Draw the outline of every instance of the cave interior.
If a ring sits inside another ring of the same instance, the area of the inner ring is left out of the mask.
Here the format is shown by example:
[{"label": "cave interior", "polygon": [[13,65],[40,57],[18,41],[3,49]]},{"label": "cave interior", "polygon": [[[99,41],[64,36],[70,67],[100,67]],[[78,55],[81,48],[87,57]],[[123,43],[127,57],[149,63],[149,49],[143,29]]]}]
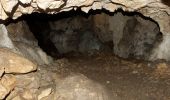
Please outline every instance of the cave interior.
[{"label": "cave interior", "polygon": [[[72,10],[68,12],[62,12],[57,14],[33,13],[29,15],[24,15],[16,20],[9,19],[5,23],[9,37],[19,52],[25,57],[34,62],[38,63],[39,70],[37,70],[42,76],[42,80],[44,80],[39,87],[50,86],[52,84],[57,84],[55,91],[61,94],[66,99],[54,99],[57,94],[54,94],[42,100],[114,100],[168,100],[170,91],[169,78],[167,74],[170,69],[167,67],[169,62],[162,59],[158,59],[154,60],[150,59],[157,47],[163,40],[163,36],[161,32],[158,23],[152,19],[137,12],[126,12],[120,9],[112,13],[106,10],[90,10],[89,13],[85,13],[78,9],[77,11]],[[74,85],[79,83],[80,93],[76,93]],[[53,80],[51,76],[52,72],[60,76],[55,79],[56,83]],[[68,77],[78,72],[78,77],[73,75],[73,78]],[[91,80],[86,82],[84,76]],[[106,87],[107,93],[103,90],[103,86]],[[88,88],[87,91],[83,91],[84,88]],[[72,96],[68,93],[72,93],[76,96]],[[95,83],[102,85],[102,88]],[[157,93],[161,94],[159,97]],[[93,93],[90,96],[89,93]],[[86,83],[81,83],[82,81]],[[162,99],[164,97],[167,99]],[[82,78],[81,75],[84,75]],[[99,99],[101,95],[101,99]]]}]

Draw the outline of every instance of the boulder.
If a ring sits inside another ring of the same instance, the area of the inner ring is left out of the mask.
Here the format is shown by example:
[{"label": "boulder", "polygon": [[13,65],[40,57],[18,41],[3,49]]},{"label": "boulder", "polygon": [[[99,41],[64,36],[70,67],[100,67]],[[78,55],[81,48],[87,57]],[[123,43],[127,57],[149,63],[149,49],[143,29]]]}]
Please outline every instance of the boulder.
[{"label": "boulder", "polygon": [[36,70],[37,69],[37,65],[29,60],[20,55],[13,52],[9,49],[5,48],[0,48],[0,68],[3,69],[4,67],[5,73],[18,73],[16,74],[21,73],[28,73]]},{"label": "boulder", "polygon": [[9,74],[8,75],[4,75],[0,81],[0,100],[5,98],[7,94],[8,95],[10,92],[10,90],[11,92],[14,88],[16,84],[16,80],[14,76]]}]

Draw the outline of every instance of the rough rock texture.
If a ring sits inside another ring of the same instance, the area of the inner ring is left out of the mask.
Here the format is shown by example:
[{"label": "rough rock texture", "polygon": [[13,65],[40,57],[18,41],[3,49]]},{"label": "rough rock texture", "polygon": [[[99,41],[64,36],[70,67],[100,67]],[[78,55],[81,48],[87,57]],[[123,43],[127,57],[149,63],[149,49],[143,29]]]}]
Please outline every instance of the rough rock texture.
[{"label": "rough rock texture", "polygon": [[10,23],[10,24],[6,26],[6,28],[8,32],[9,33],[7,33],[10,39],[14,42],[20,42],[31,45],[38,45],[38,43],[34,36],[31,32],[26,22],[24,21],[19,21],[15,23]]},{"label": "rough rock texture", "polygon": [[[115,30],[113,31],[114,51],[115,54],[125,58],[131,57],[147,59],[151,59],[149,58],[153,49],[155,49],[154,47],[159,43],[162,41],[158,41],[162,39],[161,34],[159,31],[159,27],[155,23],[148,20],[146,20],[138,16],[134,16],[134,17],[128,19],[124,24],[123,30],[115,31]],[[118,27],[121,27],[121,24],[117,24]],[[120,32],[121,31],[123,32]]]},{"label": "rough rock texture", "polygon": [[89,79],[83,75],[79,74],[70,75],[65,77],[58,75],[58,73],[54,72],[52,72],[53,68],[52,67],[54,66],[49,66],[45,68],[43,67],[45,66],[42,66],[41,65],[40,70],[35,73],[31,73],[23,75],[16,75],[16,80],[17,82],[14,89],[7,98],[7,100],[24,100],[22,99],[31,100],[29,99],[36,100],[111,100],[109,93],[106,88],[99,84]]},{"label": "rough rock texture", "polygon": [[109,97],[109,93],[105,90],[105,88],[89,79],[83,75],[72,75],[74,76],[70,76],[66,78],[59,83],[57,84],[56,91],[58,92],[56,92],[59,98],[61,98],[61,100],[110,100],[113,98]]},{"label": "rough rock texture", "polygon": [[[119,8],[124,10],[125,11],[131,12],[136,11],[134,12],[139,12],[144,15],[144,16],[149,17],[156,21],[159,25],[160,26],[160,30],[166,38],[167,38],[170,33],[169,22],[170,24],[170,16],[169,18],[170,12],[169,1],[167,0],[129,0],[131,1],[123,0],[56,0],[30,0],[1,0],[0,9],[0,19],[2,20],[6,20],[7,18],[11,18],[15,19],[24,14],[30,14],[34,12],[44,12],[49,14],[53,14],[65,11],[69,11],[73,9],[76,10],[78,7],[83,11],[87,13],[90,9],[96,10],[97,9],[101,9],[103,8],[111,12],[113,12]],[[166,46],[164,48],[170,45],[164,42],[163,42],[157,47],[158,51],[153,52],[154,55],[153,58],[158,58],[165,59],[170,58],[170,55],[166,55],[168,54],[168,51],[164,49],[161,49],[162,46]]]},{"label": "rough rock texture", "polygon": [[[101,49],[103,45],[99,39],[98,40],[97,36],[93,30],[93,20],[91,15],[89,18],[82,17],[84,16],[79,16],[79,15],[66,18],[59,18],[54,16],[51,18],[47,19],[45,18],[49,15],[40,16],[39,15],[35,16],[33,15],[29,17],[32,19],[27,20],[27,22],[30,28],[37,38],[39,42],[39,44],[47,53],[48,54],[53,56],[58,53],[59,54],[63,54],[68,53],[73,51],[78,52],[85,53],[93,51],[101,50]],[[54,20],[49,20],[52,19]],[[42,16],[42,20],[41,18]],[[43,19],[44,17],[44,21]]]},{"label": "rough rock texture", "polygon": [[170,29],[169,26],[170,19],[169,18],[170,11],[169,4],[168,0],[134,0],[130,1],[124,0],[57,0],[59,1],[51,0],[32,0],[34,1],[26,0],[1,0],[1,4],[0,9],[1,12],[0,19],[4,20],[8,18],[9,17],[16,19],[17,18],[23,14],[29,14],[33,12],[44,12],[53,14],[54,13],[58,13],[64,11],[68,11],[72,9],[77,9],[77,7],[81,7],[82,10],[86,12],[87,12],[91,9],[101,9],[103,8],[113,12],[119,8],[121,8],[126,11],[136,11],[141,13],[144,15],[152,18],[158,22],[160,26],[161,30],[164,34],[169,34]]},{"label": "rough rock texture", "polygon": [[63,32],[61,33],[53,31],[53,32],[49,33],[51,34],[50,40],[51,38],[52,44],[53,42],[55,46],[61,54],[66,53],[73,51],[82,52],[80,53],[85,53],[92,52],[96,50],[96,51],[100,51],[103,45],[102,44],[99,39],[94,36],[94,33],[93,33],[89,31],[80,33],[74,32],[70,31],[72,32]]},{"label": "rough rock texture", "polygon": [[15,87],[16,81],[15,77],[12,75],[5,75],[1,78],[3,79],[0,79],[0,100],[4,98],[5,98],[6,95],[9,94],[10,90],[11,92],[14,87]]},{"label": "rough rock texture", "polygon": [[[0,99],[4,99],[17,85],[17,82],[19,82],[17,79],[15,75],[16,75],[17,74],[25,74],[36,70],[37,69],[37,65],[36,64],[32,62],[20,55],[15,53],[11,50],[6,48],[0,48],[0,77],[1,75],[0,82]],[[12,74],[16,74],[14,75]]]},{"label": "rough rock texture", "polygon": [[5,41],[5,43],[9,43],[13,46],[9,46],[12,48],[12,47],[16,49],[14,50],[21,54],[25,57],[29,59],[30,60],[34,61],[39,64],[41,65],[44,64],[49,64],[52,60],[52,58],[46,55],[46,53],[40,49],[40,46],[39,48],[38,43],[33,34],[30,30],[26,22],[24,21],[20,21],[15,23],[10,23],[10,24],[6,26],[6,30],[9,32],[5,33],[9,35],[7,36],[11,42]]},{"label": "rough rock texture", "polygon": [[[30,20],[28,20],[29,26],[32,31],[38,39],[41,44],[41,46],[47,53],[52,55],[56,53],[63,54],[68,53],[72,51],[84,53],[89,53],[95,51],[101,51],[109,47],[110,49],[114,48],[113,53],[121,57],[126,58],[130,57],[135,58],[149,60],[154,60],[150,58],[152,58],[154,50],[157,48],[162,41],[162,34],[160,33],[159,26],[154,21],[147,19],[147,18],[135,13],[118,12],[113,15],[105,11],[106,12],[99,12],[89,15],[91,16],[86,17],[70,12],[71,14],[67,16],[64,12],[65,17],[64,18],[58,15],[53,16],[45,15],[43,16],[38,14],[29,16]],[[157,59],[157,57],[154,58]]]},{"label": "rough rock texture", "polygon": [[[155,60],[156,59],[165,59],[170,60],[170,53],[169,55],[170,47],[170,36],[169,38],[170,30],[170,16],[169,18],[170,12],[169,1],[165,0],[95,0],[0,0],[0,20],[5,20],[9,18],[16,19],[24,14],[30,14],[34,12],[46,13],[50,14],[54,14],[65,11],[75,10],[79,8],[83,11],[87,13],[91,9],[95,10],[98,9],[105,9],[111,12],[113,12],[120,8],[124,11],[131,12],[138,12],[142,14],[147,17],[151,18],[157,22],[163,35],[163,40],[159,44],[155,45],[150,45],[157,42],[157,35],[159,31],[154,24],[149,24],[149,27],[147,26],[148,22],[136,17],[130,18],[129,17],[121,18],[118,14],[116,19],[104,16],[106,15],[99,15],[93,18],[94,23],[94,27],[98,27],[98,29],[94,29],[95,32],[99,32],[98,35],[100,39],[104,42],[112,41],[113,39],[115,53],[120,56],[124,57],[135,56],[142,56],[146,57],[148,52],[146,51],[151,51],[151,55],[147,59]],[[32,60],[41,65],[45,64],[49,64],[51,58],[46,55],[38,46],[37,42],[24,21],[22,22],[10,24],[7,28],[3,25],[3,22],[0,22],[0,68],[0,99],[15,100],[58,100],[56,99],[63,100],[109,100],[113,99],[109,95],[109,94],[104,87],[82,75],[75,75],[67,77],[60,79],[56,74],[57,68],[50,70],[48,65],[47,68],[40,68],[36,71],[37,67]],[[92,36],[94,35],[87,35],[90,33],[83,34],[80,40],[83,41],[76,41],[78,40],[74,33],[74,30],[69,30],[70,27],[66,27],[68,28],[67,34],[61,35],[62,34],[56,35],[50,35],[53,39],[51,40],[57,48],[60,48],[59,52],[63,53],[63,47],[59,46],[61,42],[68,47],[73,45],[69,44],[71,39],[76,40],[72,42],[80,42],[81,45],[74,47],[66,48],[65,50],[73,51],[78,48],[81,52],[85,49],[92,49],[87,46],[99,48],[100,44],[97,39]],[[169,71],[166,71],[167,67],[166,65],[159,65],[162,67],[158,67],[155,74],[169,73]],[[82,23],[75,20],[71,21],[74,23],[70,28],[75,28],[75,30],[83,28]],[[111,26],[116,26],[113,20],[117,21],[122,27],[116,30]],[[55,30],[58,28],[63,27],[61,24],[52,26],[55,22],[51,24],[52,29]],[[118,22],[117,18],[122,19]],[[147,33],[144,29],[148,29]],[[60,41],[56,41],[56,37]],[[151,47],[155,47],[152,51]],[[142,27],[144,30],[140,31]],[[163,69],[161,73],[158,72]],[[114,30],[114,33],[110,32]],[[91,44],[93,45],[86,45]]]},{"label": "rough rock texture", "polygon": [[58,75],[60,74],[55,71],[58,71],[57,67],[61,66],[63,64],[67,64],[62,61],[63,60],[58,60],[56,65],[51,64],[47,65],[42,65],[37,67],[37,65],[29,60],[18,54],[13,52],[14,51],[8,48],[0,48],[0,76],[1,74],[0,83],[0,100],[31,100],[81,100],[79,99],[86,100],[111,100],[109,93],[106,89],[106,88],[96,82],[93,81],[89,79],[85,76],[80,74],[76,74],[67,76]]},{"label": "rough rock texture", "polygon": [[1,48],[0,51],[0,66],[1,70],[3,68],[5,69],[5,73],[27,73],[33,71],[37,69],[37,65],[21,56],[15,53],[14,53],[10,50],[5,48]]},{"label": "rough rock texture", "polygon": [[15,49],[14,45],[8,35],[8,32],[5,26],[6,25],[0,24],[0,47],[4,47],[12,49]]}]

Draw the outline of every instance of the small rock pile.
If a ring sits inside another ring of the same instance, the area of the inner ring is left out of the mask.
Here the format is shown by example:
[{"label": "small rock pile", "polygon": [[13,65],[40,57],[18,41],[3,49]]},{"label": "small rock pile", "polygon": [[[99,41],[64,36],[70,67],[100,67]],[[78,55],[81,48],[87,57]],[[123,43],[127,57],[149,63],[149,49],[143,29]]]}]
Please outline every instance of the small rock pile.
[{"label": "small rock pile", "polygon": [[0,100],[111,100],[111,99],[108,92],[104,87],[81,74],[73,74],[63,77],[58,74],[55,70],[58,65],[56,67],[55,65],[51,66],[49,65],[39,66],[35,63],[27,59],[20,55],[15,53],[11,50],[6,48],[0,48]]},{"label": "small rock pile", "polygon": [[26,74],[30,72],[35,71],[37,69],[37,65],[36,64],[21,56],[13,52],[9,49],[5,48],[0,48],[0,99],[5,99],[8,94],[15,88],[18,82],[17,83],[16,75],[22,74]]}]

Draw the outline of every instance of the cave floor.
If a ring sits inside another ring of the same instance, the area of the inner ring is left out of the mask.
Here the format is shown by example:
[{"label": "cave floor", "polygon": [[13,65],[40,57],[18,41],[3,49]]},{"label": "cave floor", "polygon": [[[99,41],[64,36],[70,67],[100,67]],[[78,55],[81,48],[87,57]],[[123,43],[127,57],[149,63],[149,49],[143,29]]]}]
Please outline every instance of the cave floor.
[{"label": "cave floor", "polygon": [[66,76],[72,73],[79,73],[83,74],[89,78],[105,86],[110,92],[113,96],[113,100],[117,100],[116,97],[120,98],[120,100],[170,100],[170,64],[167,62],[162,61],[148,62],[139,60],[127,59],[123,59],[115,56],[115,55],[108,53],[98,53],[100,54],[92,55],[86,55],[72,54],[68,55],[61,59],[56,60],[52,65],[53,66],[52,71],[58,73],[59,75]]}]

